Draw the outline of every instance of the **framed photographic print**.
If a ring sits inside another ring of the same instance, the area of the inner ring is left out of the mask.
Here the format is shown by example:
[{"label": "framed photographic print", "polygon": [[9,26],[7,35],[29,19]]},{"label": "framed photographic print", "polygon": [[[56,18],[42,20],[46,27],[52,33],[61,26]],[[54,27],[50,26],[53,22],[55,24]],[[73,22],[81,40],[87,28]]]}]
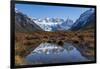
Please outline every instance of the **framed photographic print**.
[{"label": "framed photographic print", "polygon": [[16,68],[35,67],[46,66],[65,65],[83,64],[92,63],[96,63],[96,6],[92,5],[83,5],[71,4],[53,3],[40,2],[22,1],[11,1],[11,68]]}]

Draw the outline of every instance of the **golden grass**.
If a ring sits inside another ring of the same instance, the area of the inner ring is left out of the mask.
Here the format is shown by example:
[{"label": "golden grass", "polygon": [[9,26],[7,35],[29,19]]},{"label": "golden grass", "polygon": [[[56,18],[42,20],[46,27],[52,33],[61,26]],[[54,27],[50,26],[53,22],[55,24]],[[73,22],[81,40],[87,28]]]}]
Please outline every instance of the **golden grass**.
[{"label": "golden grass", "polygon": [[16,55],[15,58],[15,62],[16,66],[21,65],[26,65],[27,63],[24,59],[24,58],[18,55]]},{"label": "golden grass", "polygon": [[[94,52],[94,47],[95,49],[94,42],[94,33],[92,32],[85,31],[83,32],[40,32],[26,33],[16,33],[15,36],[15,47],[16,45],[15,50],[15,59],[16,65],[18,65],[26,63],[24,60],[25,56],[26,56],[34,49],[39,45],[39,43],[43,42],[56,43],[59,45],[63,45],[64,42],[70,42],[76,44],[78,46],[83,43],[83,44],[87,44],[87,48],[87,49],[83,51],[84,54],[89,56],[93,56],[95,55]],[[86,45],[82,45],[85,46],[86,46]]]}]

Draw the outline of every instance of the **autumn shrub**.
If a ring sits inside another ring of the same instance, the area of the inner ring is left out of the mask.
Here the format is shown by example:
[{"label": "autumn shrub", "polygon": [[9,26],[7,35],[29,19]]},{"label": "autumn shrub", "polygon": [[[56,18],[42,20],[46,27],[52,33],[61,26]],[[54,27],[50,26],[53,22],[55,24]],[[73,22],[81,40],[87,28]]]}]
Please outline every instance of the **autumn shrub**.
[{"label": "autumn shrub", "polygon": [[63,46],[64,42],[60,40],[60,42],[59,40],[57,44],[59,44],[57,45]]}]

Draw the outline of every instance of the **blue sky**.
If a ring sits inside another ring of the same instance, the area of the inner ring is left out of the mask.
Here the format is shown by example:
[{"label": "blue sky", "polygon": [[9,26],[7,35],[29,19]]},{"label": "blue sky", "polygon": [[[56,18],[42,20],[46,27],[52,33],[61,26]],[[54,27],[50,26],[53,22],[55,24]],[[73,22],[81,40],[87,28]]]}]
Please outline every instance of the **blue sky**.
[{"label": "blue sky", "polygon": [[34,18],[34,17],[37,18],[42,18],[42,19],[46,17],[53,18],[61,18],[65,20],[68,18],[72,19],[75,23],[76,19],[78,19],[81,14],[87,10],[91,8],[84,8],[80,7],[82,8],[76,7],[67,7],[53,6],[37,5],[22,4],[17,4],[16,3],[15,8],[27,15]]}]

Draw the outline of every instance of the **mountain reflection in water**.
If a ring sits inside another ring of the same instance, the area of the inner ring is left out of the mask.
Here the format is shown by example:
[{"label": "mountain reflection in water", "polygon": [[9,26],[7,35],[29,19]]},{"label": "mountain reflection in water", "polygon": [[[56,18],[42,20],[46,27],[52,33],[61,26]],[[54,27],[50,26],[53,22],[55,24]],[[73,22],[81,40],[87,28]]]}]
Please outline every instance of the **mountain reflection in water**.
[{"label": "mountain reflection in water", "polygon": [[64,43],[64,45],[62,46],[60,46],[56,44],[52,43],[49,43],[45,42],[47,43],[42,43],[35,49],[26,57],[26,61],[32,64],[36,64],[41,63],[45,64],[54,63],[62,63],[75,62],[88,61],[88,59],[87,59],[83,56],[81,54],[73,45],[68,43]]}]

